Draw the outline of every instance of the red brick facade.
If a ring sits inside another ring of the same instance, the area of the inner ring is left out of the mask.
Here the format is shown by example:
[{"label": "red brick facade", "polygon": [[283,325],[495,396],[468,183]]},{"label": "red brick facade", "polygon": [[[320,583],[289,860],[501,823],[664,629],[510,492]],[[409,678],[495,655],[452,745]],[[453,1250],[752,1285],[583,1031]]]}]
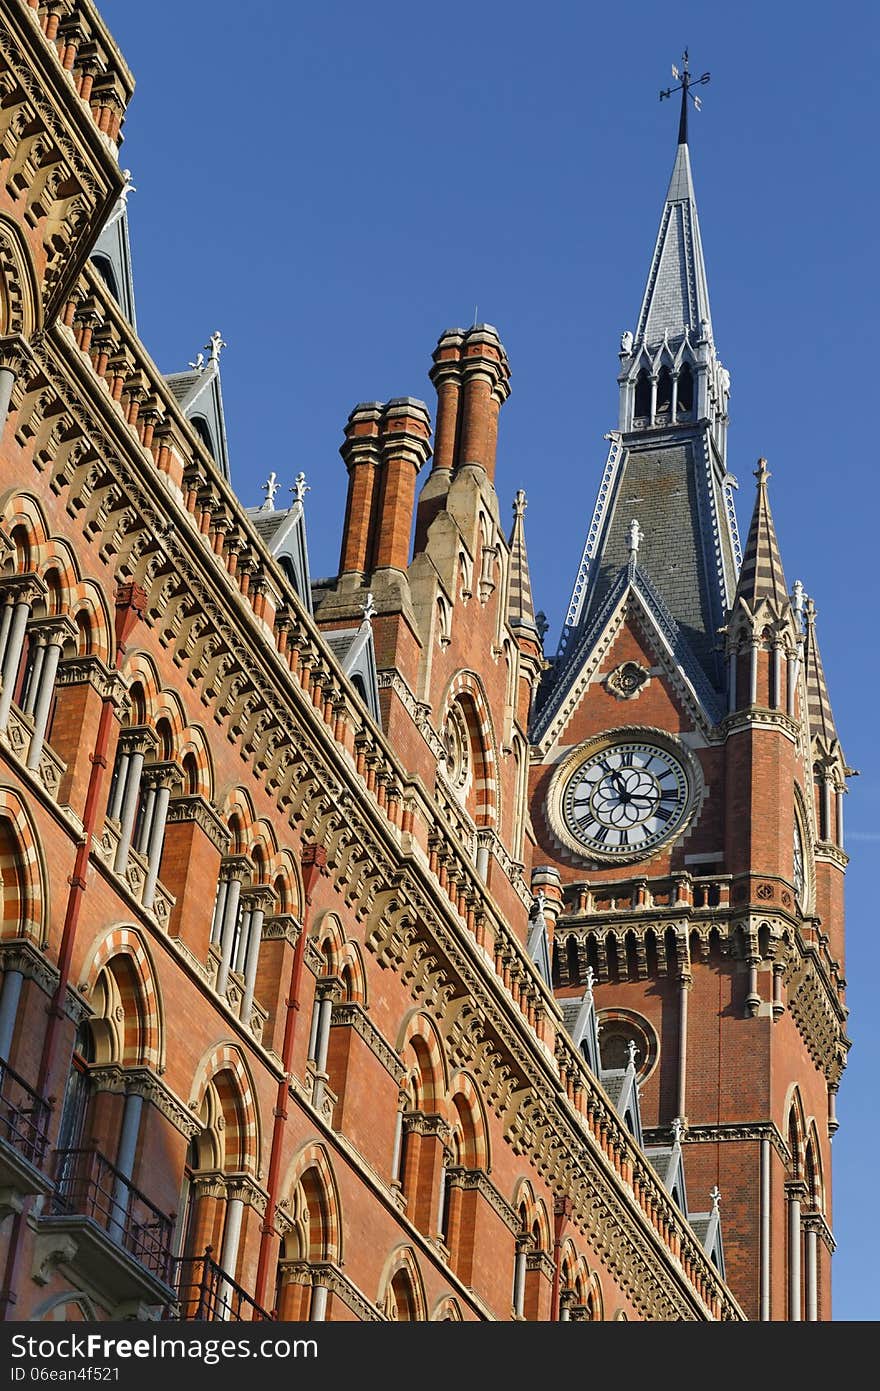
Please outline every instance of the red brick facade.
[{"label": "red brick facade", "polygon": [[[350,480],[338,578],[309,613],[87,257],[122,187],[115,147],[133,80],[90,0],[13,1],[0,40],[0,544],[0,781],[2,1165],[1,1292],[5,1318],[208,1317],[334,1320],[699,1319],[756,1317],[762,1147],[771,1182],[771,1317],[785,1318],[787,1206],[800,1197],[806,1241],[819,1249],[819,1317],[828,1317],[828,1050],[834,1025],[816,984],[842,950],[842,855],[830,835],[816,847],[810,918],[792,912],[790,852],[795,786],[806,810],[813,791],[794,718],[729,718],[722,742],[694,741],[707,793],[689,835],[631,875],[583,873],[555,848],[542,803],[552,763],[531,750],[527,723],[543,665],[539,636],[513,614],[512,550],[494,487],[499,411],[509,390],[506,354],[491,325],[444,333],[435,353],[436,429],[424,404],[404,397],[354,408],[341,451]],[[597,965],[596,1005],[644,1015],[660,1040],[660,1060],[642,1090],[643,1124],[660,1134],[676,1115],[686,1121],[687,1184],[698,1194],[722,1188],[727,1282],[567,1030],[560,1006],[577,988],[562,943],[576,935]],[[331,634],[360,622],[370,592],[381,728],[329,644]],[[684,695],[660,672],[638,698],[638,724],[699,734]],[[569,746],[624,719],[599,678],[591,683],[559,742]],[[536,889],[546,882],[547,926],[555,935],[556,982],[544,978],[530,949]],[[631,658],[654,670],[657,659],[635,616],[622,626],[602,673]],[[636,894],[657,916],[654,952],[624,943]],[[683,990],[688,998],[686,1109],[676,1074]],[[688,868],[688,854],[724,849],[708,877]],[[763,935],[766,885],[784,930]],[[620,920],[615,959],[607,932]]]}]

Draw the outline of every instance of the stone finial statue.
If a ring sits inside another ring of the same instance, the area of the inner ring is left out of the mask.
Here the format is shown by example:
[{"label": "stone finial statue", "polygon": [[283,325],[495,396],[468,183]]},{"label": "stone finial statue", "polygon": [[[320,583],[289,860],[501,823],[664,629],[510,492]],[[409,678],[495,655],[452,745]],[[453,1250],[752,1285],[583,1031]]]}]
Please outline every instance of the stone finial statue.
[{"label": "stone finial statue", "polygon": [[220,352],[228,345],[223,339],[219,329],[211,335],[209,342],[204,346],[210,355],[210,361],[214,363],[219,363]]},{"label": "stone finial statue", "polygon": [[305,492],[310,490],[310,486],[306,482],[305,475],[301,470],[296,476],[295,481],[290,490],[293,495],[293,501],[303,503]]},{"label": "stone finial statue", "polygon": [[629,355],[632,351],[634,339],[633,334],[630,330],[626,330],[622,335],[620,341],[620,350],[622,354]]},{"label": "stone finial statue", "polygon": [[633,519],[630,523],[629,530],[629,551],[632,558],[637,555],[641,541],[645,536],[637,520]]},{"label": "stone finial statue", "polygon": [[200,374],[204,369],[205,362],[203,352],[199,352],[196,356],[195,360],[188,363],[190,368]]},{"label": "stone finial statue", "polygon": [[277,481],[277,477],[276,472],[272,471],[263,485],[266,495],[265,499],[261,506],[261,510],[271,511],[274,510],[274,500],[280,486]]}]

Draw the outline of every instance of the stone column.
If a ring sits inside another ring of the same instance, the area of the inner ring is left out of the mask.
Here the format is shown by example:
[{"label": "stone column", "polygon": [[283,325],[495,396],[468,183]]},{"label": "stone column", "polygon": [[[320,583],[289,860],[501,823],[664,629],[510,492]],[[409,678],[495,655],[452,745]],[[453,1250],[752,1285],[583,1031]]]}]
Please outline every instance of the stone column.
[{"label": "stone column", "polygon": [[240,902],[243,881],[253,870],[252,862],[245,856],[230,856],[221,861],[221,873],[228,881],[228,887],[223,906],[223,919],[220,930],[220,940],[221,958],[215,987],[218,994],[224,996],[232,966],[232,952]]},{"label": "stone column", "polygon": [[[234,1280],[237,1263],[239,1243],[244,1210],[244,1202],[242,1198],[227,1198],[222,1250],[219,1263],[224,1273]],[[229,1297],[231,1293],[229,1281],[224,1281],[218,1292],[218,1311],[221,1319],[228,1320],[230,1316]]]},{"label": "stone column", "polygon": [[677,1095],[677,1116],[684,1119],[686,1115],[688,1018],[688,998],[692,983],[692,977],[689,971],[682,971],[679,983],[679,1010],[680,1022]]},{"label": "stone column", "polygon": [[317,1011],[317,1026],[315,1042],[315,1076],[312,1099],[312,1103],[316,1108],[320,1107],[327,1075],[326,1069],[333,1004],[339,990],[337,978],[324,978],[317,982],[316,992],[320,998]]},{"label": "stone column", "polygon": [[123,1244],[128,1216],[129,1184],[133,1170],[143,1102],[141,1094],[127,1093],[125,1101],[116,1165],[120,1175],[114,1182],[111,1217],[107,1228],[108,1234],[119,1243]]},{"label": "stone column", "polygon": [[789,1321],[801,1321],[801,1201],[806,1189],[802,1182],[791,1182],[786,1185],[788,1228],[789,1271],[788,1292],[788,1313]]},{"label": "stone column", "polygon": [[11,597],[13,605],[0,674],[0,731],[5,730],[8,721],[20,663],[26,630],[33,604],[38,596],[46,595],[46,587],[35,574],[14,576],[5,582],[6,593]]},{"label": "stone column", "polygon": [[818,1322],[818,1236],[815,1218],[808,1215],[804,1222],[805,1238],[805,1309],[806,1321]]},{"label": "stone column", "polygon": [[239,1017],[248,1028],[253,1004],[263,927],[266,912],[271,906],[274,900],[274,892],[266,885],[248,895],[250,918],[249,932],[244,965],[244,994]]},{"label": "stone column", "polygon": [[16,1021],[23,980],[22,971],[8,969],[4,972],[2,988],[0,995],[0,1061],[8,1060]]},{"label": "stone column", "polygon": [[769,1321],[771,1316],[770,1292],[771,1286],[771,1155],[770,1140],[766,1137],[761,1139],[760,1169],[760,1321]]},{"label": "stone column", "polygon": [[33,714],[34,727],[27,759],[27,767],[32,770],[38,767],[45,737],[58,668],[65,641],[76,637],[76,627],[72,620],[66,617],[39,621],[31,626],[31,633],[37,635],[41,644],[42,660],[38,670],[35,664],[28,696],[28,712]]},{"label": "stone column", "polygon": [[144,908],[152,909],[161,862],[169,804],[173,792],[182,780],[182,772],[175,762],[170,761],[153,765],[147,772],[153,785],[151,789],[155,794],[146,839],[147,874],[141,900]]},{"label": "stone column", "polygon": [[532,1243],[531,1238],[526,1236],[517,1237],[514,1274],[513,1297],[513,1307],[514,1317],[520,1319],[524,1317],[525,1286],[528,1253],[531,1249]]}]

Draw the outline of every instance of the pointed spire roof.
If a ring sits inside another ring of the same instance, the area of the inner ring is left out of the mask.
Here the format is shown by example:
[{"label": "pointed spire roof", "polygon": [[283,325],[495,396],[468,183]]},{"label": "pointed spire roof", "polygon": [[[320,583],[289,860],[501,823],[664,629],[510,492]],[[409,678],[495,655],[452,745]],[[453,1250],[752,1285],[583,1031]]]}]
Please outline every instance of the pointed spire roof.
[{"label": "pointed spire roof", "polygon": [[757,484],[757,496],[740,572],[735,599],[743,598],[752,613],[760,600],[769,600],[781,608],[788,600],[788,593],[768,498],[767,481],[770,476],[766,459],[760,458],[755,473]]},{"label": "pointed spire roof", "polygon": [[806,636],[804,658],[810,732],[812,736],[820,736],[828,747],[838,740],[830,703],[823,667],[816,636],[816,608],[813,600],[808,598],[805,607]]},{"label": "pointed spire roof", "polygon": [[526,495],[523,490],[518,490],[513,504],[514,522],[510,538],[510,575],[508,609],[508,620],[513,632],[539,642],[539,636],[533,601],[524,529],[524,514],[527,504]]},{"label": "pointed spire roof", "polygon": [[686,131],[686,122],[683,116],[680,137],[635,335],[635,344],[659,345],[667,336],[670,340],[681,339],[687,330],[692,344],[704,337],[711,339],[711,318],[707,281]]}]

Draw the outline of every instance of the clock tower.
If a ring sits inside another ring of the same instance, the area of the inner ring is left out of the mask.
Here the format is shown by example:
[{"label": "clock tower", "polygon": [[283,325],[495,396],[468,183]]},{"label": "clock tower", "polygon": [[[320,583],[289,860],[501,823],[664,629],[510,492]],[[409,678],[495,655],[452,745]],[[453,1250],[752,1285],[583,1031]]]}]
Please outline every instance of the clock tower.
[{"label": "clock tower", "polygon": [[767,463],[758,461],[753,515],[744,549],[740,544],[727,451],[729,378],[716,349],[688,141],[687,110],[692,81],[685,64],[677,150],[636,326],[622,335],[619,354],[619,409],[556,657],[545,670],[532,719],[531,813],[552,945],[553,986],[567,1016],[591,993],[598,1014],[601,1069],[636,1059],[640,1128],[650,1155],[681,1151],[687,1188],[678,1181],[677,1201],[722,1217],[725,1276],[750,1319],[819,1321],[831,1318],[831,1137],[836,1129],[835,1098],[847,1051],[844,965],[842,807],[848,769],[838,740],[817,643],[815,609],[800,583],[787,587],[769,503]]}]

